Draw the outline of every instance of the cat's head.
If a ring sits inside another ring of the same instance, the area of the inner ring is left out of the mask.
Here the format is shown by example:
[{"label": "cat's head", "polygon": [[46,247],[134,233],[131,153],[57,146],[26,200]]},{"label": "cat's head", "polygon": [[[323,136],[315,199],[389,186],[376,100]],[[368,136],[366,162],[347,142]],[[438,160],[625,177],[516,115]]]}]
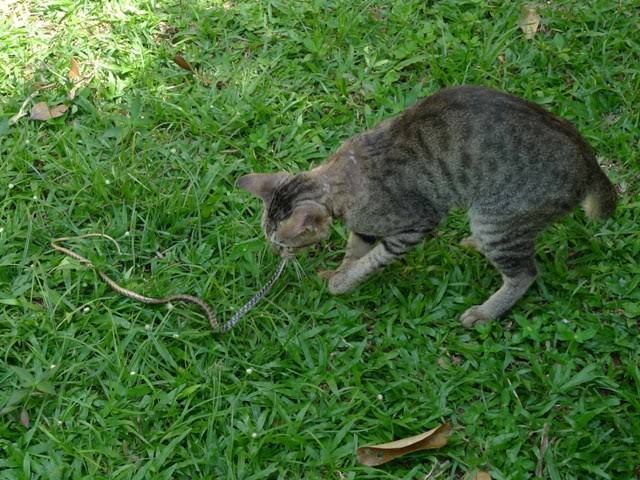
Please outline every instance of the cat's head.
[{"label": "cat's head", "polygon": [[312,245],[325,239],[330,235],[331,213],[326,204],[327,190],[324,186],[310,175],[305,173],[293,176],[287,173],[261,174],[253,173],[241,177],[238,181],[238,186],[262,199],[264,203],[264,209],[262,217],[262,225],[267,239],[279,254],[287,256],[292,254],[298,249]]}]

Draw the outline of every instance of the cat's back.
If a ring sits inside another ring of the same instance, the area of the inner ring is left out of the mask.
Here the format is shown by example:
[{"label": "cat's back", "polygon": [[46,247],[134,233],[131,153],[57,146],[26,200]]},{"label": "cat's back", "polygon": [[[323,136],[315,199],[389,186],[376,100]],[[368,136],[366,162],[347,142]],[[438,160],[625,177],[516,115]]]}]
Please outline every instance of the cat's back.
[{"label": "cat's back", "polygon": [[524,202],[543,201],[549,197],[569,196],[578,199],[597,165],[591,148],[572,125],[535,104],[509,94],[483,87],[463,86],[441,90],[411,107],[383,127],[389,146],[381,163],[391,176],[404,157],[409,162],[410,168],[403,167],[405,172],[411,172],[413,189],[429,191],[434,200],[445,208],[451,205],[491,200],[507,205],[510,199],[519,198]]},{"label": "cat's back", "polygon": [[[534,127],[534,131],[530,132],[529,136],[542,133],[549,134],[553,132],[576,144],[589,148],[585,141],[571,123],[555,115],[534,103],[511,94],[485,87],[469,85],[442,89],[409,108],[398,117],[395,123],[396,133],[407,132],[420,127],[433,127],[445,130],[459,129],[461,137],[472,140],[475,136],[486,137],[500,129],[505,133],[512,133],[524,126]],[[522,137],[528,132],[520,132]]]}]

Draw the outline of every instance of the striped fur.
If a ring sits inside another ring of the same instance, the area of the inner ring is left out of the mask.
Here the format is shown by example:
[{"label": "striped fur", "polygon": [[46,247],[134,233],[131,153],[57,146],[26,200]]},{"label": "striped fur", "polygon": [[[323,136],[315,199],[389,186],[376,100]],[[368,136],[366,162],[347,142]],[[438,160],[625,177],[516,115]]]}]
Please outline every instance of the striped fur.
[{"label": "striped fur", "polygon": [[[536,236],[550,224],[582,204],[589,217],[603,218],[613,213],[616,201],[615,189],[596,162],[592,149],[571,124],[536,105],[508,94],[484,88],[467,86],[442,90],[374,128],[348,140],[327,162],[314,170],[290,177],[267,196],[257,192],[266,202],[264,226],[268,236],[275,243],[286,246],[288,241],[280,236],[281,226],[303,203],[311,201],[326,207],[327,217],[343,219],[351,233],[343,263],[335,272],[325,273],[331,293],[347,293],[382,267],[402,255],[429,235],[452,208],[461,207],[468,209],[472,236],[464,242],[478,249],[503,274],[503,286],[481,305],[470,308],[462,316],[463,325],[470,326],[502,315],[524,294],[536,277],[534,246]],[[257,185],[252,192],[265,191],[265,185]],[[307,233],[306,241],[320,240]]]}]

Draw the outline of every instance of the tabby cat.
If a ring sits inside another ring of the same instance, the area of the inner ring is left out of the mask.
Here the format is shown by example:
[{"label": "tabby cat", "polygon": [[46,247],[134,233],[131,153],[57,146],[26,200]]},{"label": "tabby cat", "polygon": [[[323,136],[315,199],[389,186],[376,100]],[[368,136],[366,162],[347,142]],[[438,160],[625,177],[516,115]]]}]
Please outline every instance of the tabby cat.
[{"label": "tabby cat", "polygon": [[527,101],[508,94],[482,87],[464,86],[442,90],[373,128],[346,141],[328,161],[307,172],[292,175],[288,173],[250,174],[239,178],[238,185],[264,200],[263,227],[267,238],[282,255],[290,255],[298,249],[328,238],[332,220],[336,218],[344,221],[350,232],[345,256],[337,271],[320,272],[329,282],[329,291],[335,295],[349,292],[379,269],[405,253],[431,233],[451,208],[460,206],[468,210],[472,235],[462,242],[483,254],[502,274],[503,285],[483,303],[467,309],[460,318],[467,327],[501,316],[525,293],[537,275],[534,253],[535,238],[543,229],[581,204],[589,218],[604,218],[612,214],[616,203],[615,189],[598,164],[591,148],[570,123]]}]

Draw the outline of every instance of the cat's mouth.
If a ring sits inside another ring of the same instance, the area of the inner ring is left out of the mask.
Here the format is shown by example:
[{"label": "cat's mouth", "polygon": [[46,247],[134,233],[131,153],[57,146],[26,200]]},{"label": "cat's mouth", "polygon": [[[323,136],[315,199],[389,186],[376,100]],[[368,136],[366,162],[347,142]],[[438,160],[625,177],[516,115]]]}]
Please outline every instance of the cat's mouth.
[{"label": "cat's mouth", "polygon": [[318,242],[310,242],[305,244],[293,246],[283,244],[277,241],[272,240],[271,245],[275,252],[279,255],[284,258],[291,258],[295,256],[299,252],[304,249],[308,248],[316,244]]}]

